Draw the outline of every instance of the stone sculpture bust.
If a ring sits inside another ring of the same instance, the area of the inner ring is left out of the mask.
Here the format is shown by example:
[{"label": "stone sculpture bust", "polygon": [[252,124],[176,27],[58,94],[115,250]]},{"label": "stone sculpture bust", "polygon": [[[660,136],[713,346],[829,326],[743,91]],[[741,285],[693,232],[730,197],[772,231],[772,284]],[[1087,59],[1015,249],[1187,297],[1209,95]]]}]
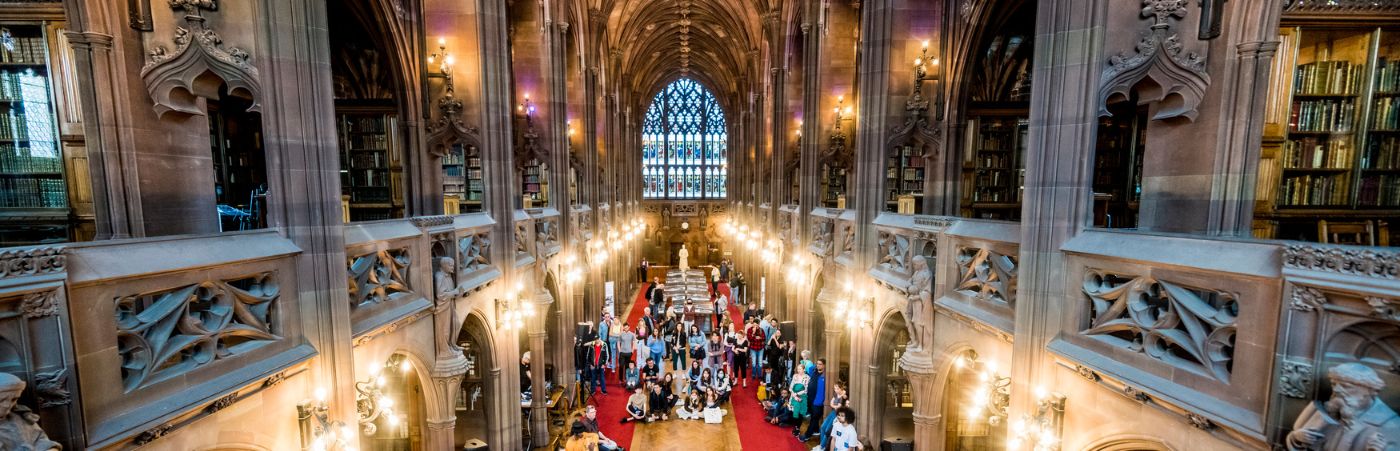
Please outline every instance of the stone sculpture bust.
[{"label": "stone sculpture bust", "polygon": [[1327,372],[1332,388],[1332,397],[1325,402],[1316,401],[1304,408],[1295,422],[1294,429],[1285,438],[1289,450],[1337,451],[1342,450],[1393,451],[1400,450],[1400,416],[1377,397],[1384,387],[1384,383],[1373,369],[1360,363],[1344,363],[1333,367]]},{"label": "stone sculpture bust", "polygon": [[50,440],[38,424],[40,417],[25,406],[18,403],[19,398],[25,386],[25,381],[9,373],[0,373],[0,449],[20,451],[38,451],[61,450],[61,445]]},{"label": "stone sculpture bust", "polygon": [[461,293],[457,287],[451,275],[455,272],[455,260],[449,257],[440,257],[437,261],[437,267],[434,272],[434,287],[437,300],[445,300],[454,298]]}]

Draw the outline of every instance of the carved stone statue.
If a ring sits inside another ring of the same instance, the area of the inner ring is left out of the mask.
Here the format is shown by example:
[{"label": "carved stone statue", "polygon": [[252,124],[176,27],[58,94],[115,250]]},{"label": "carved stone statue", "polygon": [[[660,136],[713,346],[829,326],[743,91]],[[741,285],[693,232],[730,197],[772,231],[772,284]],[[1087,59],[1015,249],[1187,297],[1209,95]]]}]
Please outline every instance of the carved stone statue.
[{"label": "carved stone statue", "polygon": [[460,290],[457,286],[452,276],[455,272],[455,260],[449,257],[439,257],[434,273],[434,284],[436,299],[440,301],[452,299],[460,295]]},{"label": "carved stone statue", "polygon": [[907,287],[906,324],[910,338],[907,348],[907,352],[915,352],[924,349],[926,339],[931,336],[927,313],[932,307],[932,274],[925,256],[915,256],[913,260],[913,274]]},{"label": "carved stone statue", "polygon": [[61,450],[61,445],[50,440],[38,424],[40,417],[25,406],[18,404],[18,400],[25,386],[25,381],[9,373],[0,373],[0,449],[22,451],[40,451]]},{"label": "carved stone statue", "polygon": [[1378,395],[1384,387],[1384,382],[1372,368],[1358,363],[1344,363],[1331,368],[1327,373],[1332,387],[1332,397],[1325,402],[1316,401],[1304,408],[1295,422],[1294,429],[1286,437],[1288,450],[1301,450],[1333,451],[1348,450],[1385,451],[1400,451],[1400,416],[1381,401]]},{"label": "carved stone statue", "polygon": [[688,260],[689,253],[684,244],[682,244],[678,252],[678,267],[683,271],[689,269]]}]

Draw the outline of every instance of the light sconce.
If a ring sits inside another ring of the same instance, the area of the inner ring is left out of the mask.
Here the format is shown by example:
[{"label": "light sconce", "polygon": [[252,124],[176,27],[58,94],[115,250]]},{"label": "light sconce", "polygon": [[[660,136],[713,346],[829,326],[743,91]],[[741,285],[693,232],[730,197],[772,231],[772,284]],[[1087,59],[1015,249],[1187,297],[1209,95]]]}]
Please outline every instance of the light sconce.
[{"label": "light sconce", "polygon": [[1036,401],[1036,411],[1034,415],[1024,413],[1023,418],[1012,423],[1011,436],[1007,443],[1007,450],[1020,450],[1024,444],[1029,444],[1032,451],[1058,451],[1060,447],[1060,435],[1063,425],[1063,420],[1066,398],[1063,394],[1047,390],[1043,387],[1037,387],[1035,391]]},{"label": "light sconce", "polygon": [[957,371],[976,371],[977,382],[966,407],[965,416],[970,420],[979,420],[984,417],[989,424],[996,425],[1007,419],[1010,400],[1010,378],[998,374],[995,362],[983,362],[978,360],[978,354],[972,350],[968,350],[954,360],[954,365]]},{"label": "light sconce", "polygon": [[301,449],[315,451],[355,451],[355,448],[348,446],[348,442],[353,436],[353,432],[344,422],[330,419],[327,399],[328,395],[327,390],[322,387],[315,390],[313,399],[304,400],[297,405],[299,427],[301,438]]},{"label": "light sconce", "polygon": [[915,83],[912,94],[906,103],[906,109],[928,110],[930,101],[924,99],[922,92],[922,85],[925,80],[933,81],[932,90],[933,104],[936,120],[942,120],[943,103],[941,80],[942,82],[940,60],[936,57],[930,57],[928,53],[929,42],[925,39],[922,43],[921,55],[914,60]]},{"label": "light sconce", "polygon": [[496,298],[497,319],[497,328],[504,330],[522,330],[524,326],[523,322],[525,318],[533,317],[535,313],[533,303],[522,299],[522,287],[517,283],[513,291],[508,292],[505,299]]},{"label": "light sconce", "polygon": [[848,106],[844,106],[844,95],[839,95],[837,106],[832,109],[835,117],[835,126],[834,130],[839,133],[841,129],[841,124],[843,120],[849,120],[853,110]]},{"label": "light sconce", "polygon": [[[427,59],[429,70],[428,77],[433,78],[443,78],[445,82],[446,95],[450,97],[454,94],[454,87],[452,71],[455,63],[455,59],[448,51],[446,45],[446,39],[443,37],[439,37],[437,42],[438,46],[438,51],[430,54]],[[431,72],[434,64],[436,67],[437,73]]]},{"label": "light sconce", "polygon": [[382,365],[373,365],[369,368],[370,377],[363,381],[355,381],[356,397],[356,403],[362,435],[373,436],[379,428],[374,422],[381,417],[385,419],[389,426],[396,427],[404,421],[404,414],[394,412],[394,399],[386,395],[383,391],[387,381],[384,371],[396,369],[402,373],[407,373],[411,366],[407,359],[401,356],[397,356]]},{"label": "light sconce", "polygon": [[576,284],[583,278],[582,270],[578,266],[578,258],[572,251],[562,257],[560,272],[563,276],[564,281],[568,284]]},{"label": "light sconce", "polygon": [[869,328],[872,324],[875,305],[875,300],[874,296],[860,297],[856,294],[851,281],[847,280],[844,286],[846,292],[845,298],[839,301],[836,308],[836,317],[846,319],[846,326],[852,331]]},{"label": "light sconce", "polygon": [[528,122],[536,111],[536,109],[530,98],[530,93],[525,93],[523,97],[523,102],[517,105],[517,110],[523,114]]}]

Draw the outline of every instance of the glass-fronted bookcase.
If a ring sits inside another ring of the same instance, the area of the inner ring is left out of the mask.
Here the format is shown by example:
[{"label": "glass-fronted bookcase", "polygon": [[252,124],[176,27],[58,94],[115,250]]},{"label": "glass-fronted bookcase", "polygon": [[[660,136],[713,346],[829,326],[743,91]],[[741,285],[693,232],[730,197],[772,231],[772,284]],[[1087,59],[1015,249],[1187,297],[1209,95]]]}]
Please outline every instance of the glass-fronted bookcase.
[{"label": "glass-fronted bookcase", "polygon": [[402,154],[397,115],[391,107],[337,105],[337,127],[339,135],[342,193],[348,207],[347,216],[351,222],[379,220],[404,217],[404,204],[402,192]]},{"label": "glass-fronted bookcase", "polygon": [[[1280,29],[1280,44],[1268,101],[1256,199],[1254,232],[1257,237],[1381,245],[1390,243],[1391,225],[1400,215],[1400,28],[1333,26],[1291,26]],[[1342,235],[1337,230],[1365,230]]]},{"label": "glass-fronted bookcase", "polygon": [[[94,231],[90,181],[87,177],[87,161],[82,139],[81,114],[77,107],[71,60],[62,36],[62,21],[8,21],[8,10],[0,4],[0,247],[84,240],[91,239]],[[54,11],[55,18],[63,18],[60,7]]]}]

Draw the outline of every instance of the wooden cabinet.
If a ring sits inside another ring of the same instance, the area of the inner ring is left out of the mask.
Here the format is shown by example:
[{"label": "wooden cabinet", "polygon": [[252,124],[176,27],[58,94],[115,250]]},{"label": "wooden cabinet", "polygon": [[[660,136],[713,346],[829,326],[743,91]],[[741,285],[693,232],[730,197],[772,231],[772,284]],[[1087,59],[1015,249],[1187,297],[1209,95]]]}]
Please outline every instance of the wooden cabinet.
[{"label": "wooden cabinet", "polygon": [[992,111],[974,111],[968,120],[963,166],[962,215],[966,217],[1003,220],[1019,220],[1024,189],[1025,169],[1024,163],[1028,128],[1028,111],[1021,109],[1004,109]]},{"label": "wooden cabinet", "polygon": [[390,107],[349,107],[337,106],[337,114],[343,195],[349,196],[349,216],[351,221],[368,221],[403,217],[404,212],[401,180],[402,168],[402,152],[399,138],[397,116]]}]

